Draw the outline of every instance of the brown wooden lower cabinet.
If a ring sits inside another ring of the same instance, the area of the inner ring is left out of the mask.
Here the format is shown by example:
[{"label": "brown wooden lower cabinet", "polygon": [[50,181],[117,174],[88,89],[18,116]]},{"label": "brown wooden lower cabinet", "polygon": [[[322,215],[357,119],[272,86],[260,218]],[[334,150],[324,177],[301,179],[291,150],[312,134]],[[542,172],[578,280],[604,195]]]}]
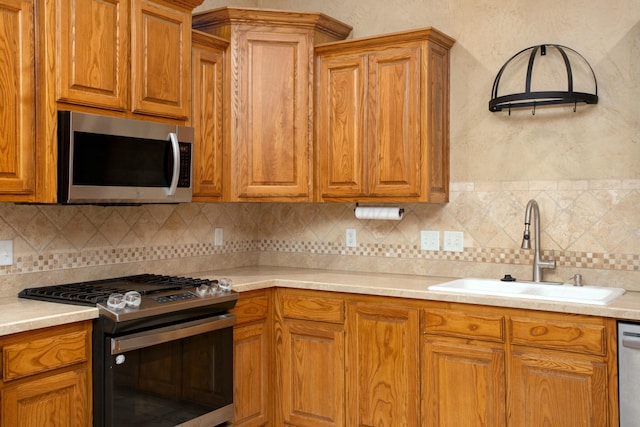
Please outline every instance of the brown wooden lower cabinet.
[{"label": "brown wooden lower cabinet", "polygon": [[276,292],[275,325],[279,339],[276,346],[276,365],[281,405],[276,408],[276,425],[327,427],[345,426],[345,332],[344,328],[345,314],[344,298],[329,294],[318,292],[280,289]]},{"label": "brown wooden lower cabinet", "polygon": [[2,426],[44,426],[53,420],[59,425],[70,426],[87,426],[92,425],[87,420],[86,414],[89,413],[90,402],[87,395],[88,374],[86,367],[64,372],[5,387],[2,392]]},{"label": "brown wooden lower cabinet", "polygon": [[422,393],[422,425],[442,427],[465,426],[490,426],[503,427],[506,423],[506,392],[505,371],[506,349],[505,315],[475,306],[455,306],[437,302],[425,302],[421,312],[421,329],[423,333],[421,363]]},{"label": "brown wooden lower cabinet", "polygon": [[609,417],[607,408],[608,402],[607,395],[608,391],[607,366],[603,361],[590,360],[580,356],[560,352],[538,351],[534,349],[514,349],[510,361],[510,386],[509,411],[510,415],[509,426],[554,426],[579,427],[618,426]]},{"label": "brown wooden lower cabinet", "polygon": [[1,361],[2,365],[0,381],[0,426],[5,427],[21,426],[25,427],[51,425],[51,421],[60,426],[91,426],[91,380],[91,320],[80,323],[59,326],[0,337]]},{"label": "brown wooden lower cabinet", "polygon": [[506,422],[505,413],[505,350],[498,345],[482,343],[469,343],[459,339],[447,340],[443,338],[428,337],[423,340],[422,349],[422,426],[483,426],[504,427]]},{"label": "brown wooden lower cabinet", "polygon": [[269,292],[241,294],[236,314],[251,312],[250,320],[241,321],[236,328],[236,425],[313,426],[357,426],[488,427],[586,426],[613,427],[618,425],[617,365],[615,320],[598,317],[464,304],[348,294],[332,292],[279,288]]},{"label": "brown wooden lower cabinet", "polygon": [[394,425],[417,426],[419,422],[419,401],[420,397],[419,376],[419,337],[416,333],[419,329],[419,317],[417,309],[385,301],[350,301],[348,305],[347,318],[347,349],[349,370],[348,374],[347,417],[349,426],[389,426]]},{"label": "brown wooden lower cabinet", "polygon": [[508,375],[507,417],[509,426],[520,427],[548,425],[568,427],[618,427],[618,405],[616,320],[602,317],[539,312],[534,311],[512,310],[513,314],[508,317],[509,341]]},{"label": "brown wooden lower cabinet", "polygon": [[251,292],[242,293],[233,312],[238,317],[234,332],[234,399],[235,407],[233,425],[237,427],[252,427],[272,425],[271,421],[272,407],[276,401],[272,386],[272,349],[271,338],[272,334],[271,295],[271,290],[259,290]]},{"label": "brown wooden lower cabinet", "polygon": [[282,347],[278,358],[282,366],[282,404],[283,422],[292,425],[317,426],[344,426],[345,404],[344,351],[344,329],[342,325],[286,319],[282,326]]}]

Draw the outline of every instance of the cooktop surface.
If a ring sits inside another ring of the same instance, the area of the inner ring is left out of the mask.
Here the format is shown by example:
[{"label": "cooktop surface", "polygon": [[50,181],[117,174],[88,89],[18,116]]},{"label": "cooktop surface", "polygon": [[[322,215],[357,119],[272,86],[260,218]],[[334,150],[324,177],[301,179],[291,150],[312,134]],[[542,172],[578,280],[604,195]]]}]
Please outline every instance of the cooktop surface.
[{"label": "cooktop surface", "polygon": [[185,277],[150,274],[141,274],[130,276],[99,280],[23,289],[18,297],[45,301],[90,306],[96,306],[96,304],[106,302],[111,294],[124,294],[131,291],[138,292],[141,296],[164,292],[195,288],[202,286],[217,286],[218,281]]}]

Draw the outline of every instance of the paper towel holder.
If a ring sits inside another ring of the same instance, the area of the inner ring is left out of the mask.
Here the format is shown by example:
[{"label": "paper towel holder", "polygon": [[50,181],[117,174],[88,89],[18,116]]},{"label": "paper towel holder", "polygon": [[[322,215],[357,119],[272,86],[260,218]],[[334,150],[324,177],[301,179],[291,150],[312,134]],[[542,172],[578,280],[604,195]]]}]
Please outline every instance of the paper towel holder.
[{"label": "paper towel holder", "polygon": [[404,208],[383,206],[361,206],[357,202],[354,210],[354,214],[357,219],[380,220],[402,220],[404,213]]}]

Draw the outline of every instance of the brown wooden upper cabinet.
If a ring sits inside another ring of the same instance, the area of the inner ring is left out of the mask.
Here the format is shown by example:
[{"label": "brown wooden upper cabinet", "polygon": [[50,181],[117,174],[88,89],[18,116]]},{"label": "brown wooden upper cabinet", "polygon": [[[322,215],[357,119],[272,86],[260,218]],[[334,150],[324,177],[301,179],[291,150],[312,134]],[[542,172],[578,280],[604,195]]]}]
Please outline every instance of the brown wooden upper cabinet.
[{"label": "brown wooden upper cabinet", "polygon": [[223,199],[229,201],[308,201],[312,199],[311,180],[313,89],[313,45],[345,39],[351,31],[351,27],[322,14],[225,7],[193,15],[193,28],[229,40],[225,102],[228,106],[224,122],[224,134]]},{"label": "brown wooden upper cabinet", "polygon": [[55,24],[52,42],[56,53],[56,80],[55,101],[182,120],[186,120],[190,113],[191,9],[180,2],[149,0],[57,0],[51,2],[51,18]]},{"label": "brown wooden upper cabinet", "polygon": [[455,40],[434,29],[427,28],[381,36],[326,44],[315,47],[317,78],[316,86],[315,141],[315,199],[319,201],[448,202],[449,164],[449,51]]},{"label": "brown wooden upper cabinet", "polygon": [[181,5],[168,5],[162,1],[148,0],[132,0],[131,16],[134,21],[131,25],[131,108],[134,113],[154,115],[182,120],[187,119],[190,113],[191,68],[191,7],[186,8]]},{"label": "brown wooden upper cabinet", "polygon": [[192,118],[191,125],[195,130],[195,135],[193,151],[193,167],[192,171],[193,201],[201,202],[218,201],[222,200],[223,119],[224,115],[225,57],[228,42],[220,38],[193,29],[192,36]]},{"label": "brown wooden upper cabinet", "polygon": [[57,101],[123,111],[127,109],[128,104],[127,100],[129,72],[128,68],[129,52],[129,17],[128,0],[97,1],[93,0],[58,0],[50,3],[51,19],[55,20],[57,31],[49,35],[50,41],[55,49],[57,65],[55,95]]},{"label": "brown wooden upper cabinet", "polygon": [[0,49],[2,56],[0,63],[0,73],[2,85],[0,92],[0,174],[0,201],[33,201],[35,197],[35,165],[36,161],[35,140],[36,107],[35,100],[35,29],[34,0],[0,0]]},{"label": "brown wooden upper cabinet", "polygon": [[18,96],[12,98],[5,122],[15,127],[3,126],[1,131],[12,138],[0,141],[0,150],[4,150],[0,164],[0,201],[55,203],[57,190],[57,110],[72,110],[136,118],[145,117],[152,120],[186,124],[191,113],[191,11],[203,0],[57,0],[46,1],[14,0],[0,0],[4,13],[13,26],[0,33],[0,49],[13,53],[7,62],[0,63],[0,71],[6,76],[17,76],[9,84]]}]

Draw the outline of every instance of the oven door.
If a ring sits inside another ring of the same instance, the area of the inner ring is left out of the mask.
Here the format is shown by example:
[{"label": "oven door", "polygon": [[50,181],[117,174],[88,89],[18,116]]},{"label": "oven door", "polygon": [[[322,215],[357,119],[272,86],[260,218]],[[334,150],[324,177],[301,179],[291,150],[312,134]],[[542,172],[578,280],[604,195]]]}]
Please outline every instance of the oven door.
[{"label": "oven door", "polygon": [[233,333],[234,315],[227,313],[222,315],[115,337],[105,337],[104,395],[103,408],[104,425],[116,427],[133,426],[137,427],[152,426],[214,426],[233,419]]}]

